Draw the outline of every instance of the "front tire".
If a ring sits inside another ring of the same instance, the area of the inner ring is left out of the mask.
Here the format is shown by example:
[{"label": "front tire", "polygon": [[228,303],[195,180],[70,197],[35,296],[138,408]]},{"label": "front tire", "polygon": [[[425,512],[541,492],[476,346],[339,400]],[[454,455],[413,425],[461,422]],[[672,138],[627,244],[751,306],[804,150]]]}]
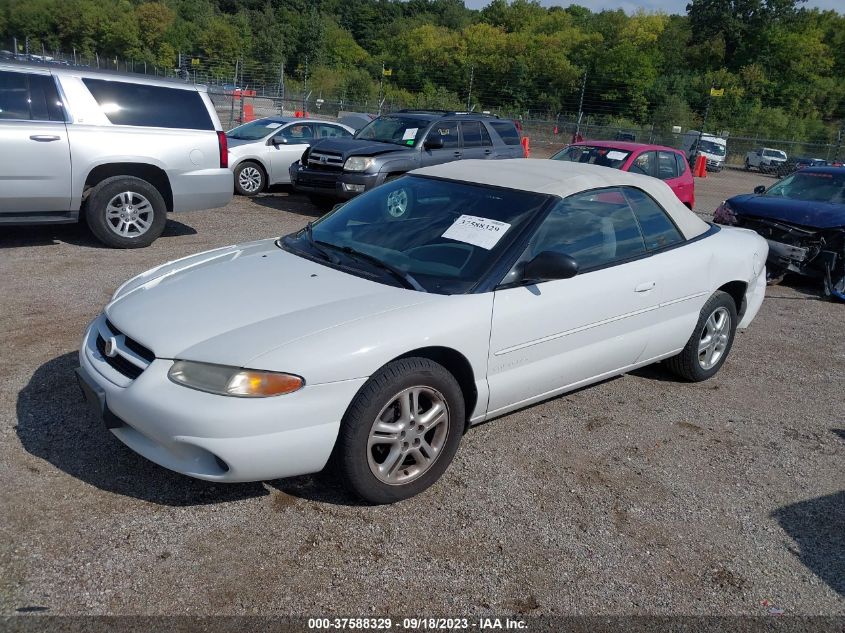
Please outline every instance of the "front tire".
[{"label": "front tire", "polygon": [[338,473],[349,490],[371,504],[393,503],[419,494],[438,480],[451,462],[458,448],[465,426],[465,403],[460,387],[453,375],[441,365],[425,358],[412,357],[391,362],[371,377],[354,398],[343,418],[333,456]]},{"label": "front tire", "polygon": [[260,193],[266,188],[267,178],[265,171],[259,164],[251,161],[245,161],[237,166],[234,171],[234,177],[235,189],[238,194],[249,197],[254,196]]},{"label": "front tire", "polygon": [[115,248],[139,248],[148,246],[161,235],[166,224],[167,207],[162,195],[154,185],[140,178],[129,176],[115,176],[104,180],[93,187],[87,198],[85,205],[85,219],[94,235],[106,245]]},{"label": "front tire", "polygon": [[678,376],[692,382],[699,382],[709,379],[717,373],[725,361],[732,347],[738,322],[736,307],[733,298],[723,291],[717,291],[710,297],[701,310],[700,316],[692,335],[681,353],[666,360],[667,367]]}]

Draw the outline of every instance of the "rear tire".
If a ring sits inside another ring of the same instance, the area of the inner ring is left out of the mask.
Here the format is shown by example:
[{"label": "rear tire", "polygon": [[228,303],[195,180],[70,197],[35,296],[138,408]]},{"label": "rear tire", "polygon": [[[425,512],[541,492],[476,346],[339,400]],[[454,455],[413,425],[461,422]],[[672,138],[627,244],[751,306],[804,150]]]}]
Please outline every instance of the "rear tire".
[{"label": "rear tire", "polygon": [[116,176],[100,181],[90,192],[85,203],[85,219],[93,234],[106,245],[115,248],[139,248],[148,246],[161,235],[166,224],[167,207],[163,197],[155,186],[140,178],[129,176]]},{"label": "rear tire", "polygon": [[439,479],[453,459],[465,428],[465,404],[461,389],[453,375],[442,366],[426,358],[412,357],[388,363],[367,381],[350,404],[343,418],[332,458],[337,473],[351,492],[372,504],[391,503],[409,498],[422,492]]},{"label": "rear tire", "polygon": [[707,380],[717,373],[725,361],[732,347],[738,322],[736,307],[733,298],[723,291],[717,291],[712,295],[701,309],[700,316],[693,333],[681,353],[665,361],[669,370],[685,380],[696,382]]}]

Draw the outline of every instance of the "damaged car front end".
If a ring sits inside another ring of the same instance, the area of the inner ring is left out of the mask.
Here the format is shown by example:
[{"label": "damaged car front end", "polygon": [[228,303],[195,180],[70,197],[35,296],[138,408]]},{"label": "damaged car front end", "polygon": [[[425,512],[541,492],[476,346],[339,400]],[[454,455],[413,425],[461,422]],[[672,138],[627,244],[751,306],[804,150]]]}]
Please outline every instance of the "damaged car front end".
[{"label": "damaged car front end", "polygon": [[753,230],[766,239],[769,245],[767,272],[770,283],[777,283],[789,272],[821,279],[825,296],[845,302],[845,168],[820,167],[802,170],[791,175],[769,188],[758,187],[753,194],[736,196],[722,203],[714,213],[714,221],[719,224],[736,226]]}]

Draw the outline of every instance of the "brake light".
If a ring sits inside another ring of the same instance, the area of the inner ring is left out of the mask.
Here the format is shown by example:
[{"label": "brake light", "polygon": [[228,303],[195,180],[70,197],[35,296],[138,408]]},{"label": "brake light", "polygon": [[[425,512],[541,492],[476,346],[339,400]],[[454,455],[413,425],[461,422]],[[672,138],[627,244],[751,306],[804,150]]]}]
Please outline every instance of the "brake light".
[{"label": "brake light", "polygon": [[218,138],[219,154],[219,160],[220,168],[228,168],[228,151],[227,138],[224,131],[218,131],[217,134]]}]

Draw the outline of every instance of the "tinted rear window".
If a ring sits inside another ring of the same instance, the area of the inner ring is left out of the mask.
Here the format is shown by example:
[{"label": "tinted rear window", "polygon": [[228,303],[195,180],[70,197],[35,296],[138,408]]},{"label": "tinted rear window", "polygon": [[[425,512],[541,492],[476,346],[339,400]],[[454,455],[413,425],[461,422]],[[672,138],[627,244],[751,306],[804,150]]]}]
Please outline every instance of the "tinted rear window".
[{"label": "tinted rear window", "polygon": [[200,95],[195,91],[132,83],[87,78],[82,80],[112,123],[118,125],[204,130],[214,130],[213,122]]},{"label": "tinted rear window", "polygon": [[489,123],[499,135],[506,145],[520,145],[520,136],[515,126],[512,122],[504,121],[494,121]]},{"label": "tinted rear window", "polygon": [[54,79],[48,75],[7,72],[0,72],[0,119],[9,119],[47,121],[65,121],[64,114],[55,85]]}]

